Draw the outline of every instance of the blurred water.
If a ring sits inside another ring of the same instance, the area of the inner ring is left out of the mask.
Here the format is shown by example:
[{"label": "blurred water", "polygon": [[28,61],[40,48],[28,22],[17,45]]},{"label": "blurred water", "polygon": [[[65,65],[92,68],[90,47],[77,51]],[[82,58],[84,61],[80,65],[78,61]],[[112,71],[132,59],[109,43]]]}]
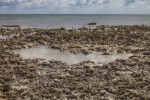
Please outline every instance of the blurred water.
[{"label": "blurred water", "polygon": [[90,60],[91,61],[95,62],[96,64],[101,63],[109,63],[115,61],[117,59],[127,59],[131,56],[133,55],[131,54],[122,54],[106,55],[100,55],[100,54],[95,52],[95,53],[90,54],[86,56],[80,53],[81,54],[74,54],[67,52],[62,52],[58,50],[56,50],[43,46],[39,46],[29,49],[24,49],[17,51],[13,51],[17,54],[19,54],[25,59],[31,59],[38,58],[42,59],[51,60],[62,61],[63,63],[67,63],[68,65],[77,64],[81,62]]},{"label": "blurred water", "polygon": [[62,27],[69,28],[78,28],[84,26],[84,25],[92,22],[96,22],[99,25],[139,25],[143,24],[150,25],[150,15],[113,15],[97,14],[93,15],[87,14],[83,15],[75,14],[76,15],[68,14],[56,14],[58,15],[53,14],[39,15],[41,14],[34,15],[30,14],[24,15],[23,14],[17,15],[6,15],[2,14],[1,16],[0,14],[0,25],[19,25],[23,28],[30,28],[28,27],[35,28],[58,28]]},{"label": "blurred water", "polygon": [[[5,35],[1,35],[0,33],[0,39],[14,38],[12,37],[16,36],[17,37],[21,35],[18,33],[17,34]],[[33,33],[32,32],[32,34],[33,34]]]},{"label": "blurred water", "polygon": [[0,34],[0,39],[6,39],[8,37],[1,35]]}]

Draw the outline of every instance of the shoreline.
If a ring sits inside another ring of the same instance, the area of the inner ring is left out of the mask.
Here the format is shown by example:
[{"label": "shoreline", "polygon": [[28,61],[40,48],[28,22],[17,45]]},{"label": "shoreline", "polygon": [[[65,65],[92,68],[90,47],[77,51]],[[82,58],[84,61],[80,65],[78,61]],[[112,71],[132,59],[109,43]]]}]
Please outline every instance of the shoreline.
[{"label": "shoreline", "polygon": [[[112,27],[119,27],[117,26],[126,27],[130,27],[134,26],[134,27],[138,26],[142,27],[145,26],[150,27],[150,25],[144,24],[125,24],[127,25],[121,24],[116,25],[114,24],[115,25],[111,24],[113,25],[109,24],[111,25],[107,24],[108,25],[102,24],[98,24],[93,21],[94,22],[90,23],[86,23],[82,25],[65,27],[61,26],[57,27],[53,26],[54,27],[33,27],[23,26],[16,24],[17,25],[10,24],[12,25],[7,24],[3,25],[4,24],[1,24],[0,29],[13,30],[14,27],[14,29],[17,28],[23,30],[29,29],[33,29],[37,30],[35,29],[44,30],[64,30],[62,29],[67,30],[76,30],[77,31],[84,28],[88,29],[95,30],[100,26],[102,26],[106,28],[109,27],[107,28]],[[88,24],[92,24],[92,23],[95,23],[95,25],[90,25]]]},{"label": "shoreline", "polygon": [[[102,25],[95,28],[96,29],[80,28],[77,30],[66,30],[65,28],[57,29],[40,29],[36,28],[20,29],[9,30],[5,29],[0,29],[0,35],[13,35],[13,37],[5,39],[0,39],[0,50],[1,55],[0,65],[1,63],[0,70],[1,77],[0,82],[0,98],[7,99],[80,99],[95,99],[93,100],[106,99],[150,99],[150,90],[149,92],[150,84],[150,70],[149,66],[150,62],[150,37],[150,26],[144,25],[132,25],[108,26]],[[119,54],[126,53],[130,53],[134,55],[129,58],[130,59],[124,60],[119,59],[114,62],[107,64],[96,64],[90,61],[86,61],[78,64],[72,65],[68,65],[59,61],[46,61],[42,59],[22,59],[22,57],[9,51],[24,49],[32,48],[39,45],[44,45],[54,49],[61,50],[59,51],[74,53],[74,54],[81,53],[87,55],[94,51],[96,52],[100,52],[104,55],[110,55],[116,52]],[[15,36],[14,34],[19,34],[20,34]]]}]

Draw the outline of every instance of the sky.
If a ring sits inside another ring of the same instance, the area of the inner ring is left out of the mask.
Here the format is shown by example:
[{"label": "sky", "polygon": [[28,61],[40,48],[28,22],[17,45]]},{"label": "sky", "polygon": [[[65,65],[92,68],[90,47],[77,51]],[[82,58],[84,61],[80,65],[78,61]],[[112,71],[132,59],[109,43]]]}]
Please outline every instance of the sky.
[{"label": "sky", "polygon": [[0,0],[0,14],[150,14],[150,0]]}]

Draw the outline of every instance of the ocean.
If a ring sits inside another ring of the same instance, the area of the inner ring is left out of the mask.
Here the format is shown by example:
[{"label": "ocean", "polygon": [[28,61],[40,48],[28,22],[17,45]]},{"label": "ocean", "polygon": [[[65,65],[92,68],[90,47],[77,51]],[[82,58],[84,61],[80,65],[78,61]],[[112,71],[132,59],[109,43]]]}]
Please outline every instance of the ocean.
[{"label": "ocean", "polygon": [[107,14],[71,14],[11,14],[1,14],[0,17],[0,25],[19,25],[23,28],[59,28],[63,27],[68,29],[73,28],[75,29],[84,26],[86,26],[86,24],[94,22],[98,24],[96,25],[140,25],[144,24],[146,25],[150,25],[150,15],[121,15],[113,14],[115,15]]}]

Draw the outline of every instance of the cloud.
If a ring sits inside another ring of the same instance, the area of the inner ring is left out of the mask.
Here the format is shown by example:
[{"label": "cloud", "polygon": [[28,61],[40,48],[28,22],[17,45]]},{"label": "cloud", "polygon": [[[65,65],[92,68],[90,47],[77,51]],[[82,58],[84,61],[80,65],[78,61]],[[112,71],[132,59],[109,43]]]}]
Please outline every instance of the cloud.
[{"label": "cloud", "polygon": [[[107,13],[117,13],[117,12],[121,13],[121,12],[125,13],[124,11],[128,12],[131,11],[135,10],[137,13],[140,6],[140,9],[144,11],[144,9],[149,8],[150,4],[150,0],[0,0],[0,13],[4,13],[8,11],[9,12],[13,12],[13,10],[16,14],[18,10],[21,14],[24,11],[29,12],[27,11],[32,11],[30,12],[35,13],[36,10],[38,14],[40,12],[44,13],[45,10],[45,12],[60,13],[73,13],[74,10],[77,13],[86,13],[87,10],[87,13],[102,13],[100,12]],[[149,12],[148,10],[144,12]],[[144,8],[141,8],[142,7]]]},{"label": "cloud", "polygon": [[111,2],[108,0],[0,0],[0,7],[3,6],[9,7],[14,6],[18,7],[16,6],[18,6],[22,8],[30,7],[31,8],[41,7],[45,8],[46,6],[46,8],[55,7],[60,7],[58,8],[63,7],[70,7],[81,6],[94,5],[105,4]]},{"label": "cloud", "polygon": [[125,2],[125,6],[127,6],[132,3],[135,3],[135,0],[124,0]]},{"label": "cloud", "polygon": [[31,2],[33,1],[31,0],[0,0],[0,7],[5,7],[10,8],[14,7],[15,8],[19,5],[24,3]]},{"label": "cloud", "polygon": [[141,2],[145,2],[149,4],[150,4],[150,0],[124,0],[125,4],[123,5],[128,6],[129,6],[129,4]]},{"label": "cloud", "polygon": [[[78,7],[89,6],[93,5],[92,6],[96,5],[109,4],[112,2],[116,2],[116,0],[0,0],[0,7],[4,6],[9,7],[13,6],[14,7],[29,8],[27,7],[32,8],[37,8],[35,7],[40,8],[38,7],[43,8],[49,8],[54,7],[59,8],[66,7],[64,8],[69,7]],[[136,2],[150,2],[150,0],[120,0],[117,2],[122,1],[123,1],[122,4],[123,5],[127,6]]]}]

